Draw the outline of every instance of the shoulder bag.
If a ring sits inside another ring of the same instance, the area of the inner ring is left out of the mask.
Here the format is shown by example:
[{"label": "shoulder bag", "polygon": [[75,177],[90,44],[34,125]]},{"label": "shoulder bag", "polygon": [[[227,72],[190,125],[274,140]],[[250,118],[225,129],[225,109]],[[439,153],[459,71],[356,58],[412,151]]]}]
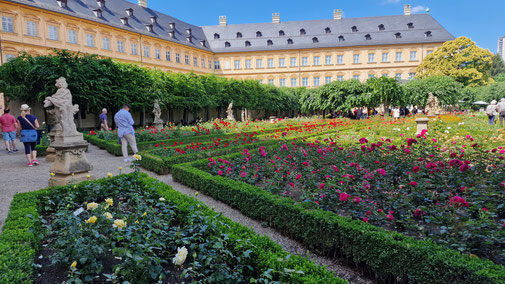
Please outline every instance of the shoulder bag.
[{"label": "shoulder bag", "polygon": [[20,139],[21,142],[25,142],[29,143],[33,142],[37,142],[38,134],[36,129],[34,125],[25,117],[22,118],[34,129],[23,129],[21,130]]}]

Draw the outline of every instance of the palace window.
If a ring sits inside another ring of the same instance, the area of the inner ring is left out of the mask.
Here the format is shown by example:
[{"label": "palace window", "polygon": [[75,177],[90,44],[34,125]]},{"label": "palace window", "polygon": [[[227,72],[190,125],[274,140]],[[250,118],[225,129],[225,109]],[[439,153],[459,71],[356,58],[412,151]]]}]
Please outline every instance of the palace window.
[{"label": "palace window", "polygon": [[74,30],[68,30],[68,42],[73,44],[77,44],[77,32]]},{"label": "palace window", "polygon": [[138,54],[137,45],[137,44],[132,43],[131,46],[131,53],[132,55],[136,55]]},{"label": "palace window", "polygon": [[343,55],[337,55],[337,64],[343,64]]},{"label": "palace window", "polygon": [[241,61],[239,60],[235,60],[234,63],[234,68],[236,69],[240,69],[241,68],[240,65]]},{"label": "palace window", "polygon": [[285,36],[285,32],[282,30],[279,31],[279,36]]},{"label": "palace window", "polygon": [[89,47],[95,47],[95,39],[93,34],[86,34],[86,45]]},{"label": "palace window", "polygon": [[262,59],[257,59],[256,62],[256,68],[263,68],[262,61]]},{"label": "palace window", "polygon": [[327,55],[326,57],[325,55],[325,64],[329,65],[332,64],[332,57],[331,55]]},{"label": "palace window", "polygon": [[431,31],[427,31],[423,34],[425,34],[425,37],[432,37],[432,32]]},{"label": "palace window", "polygon": [[161,53],[159,49],[155,49],[155,59],[161,59]]},{"label": "palace window", "polygon": [[58,27],[50,25],[48,25],[48,38],[51,40],[57,40],[59,39],[58,32]]},{"label": "palace window", "polygon": [[34,37],[38,36],[37,27],[37,23],[35,22],[30,21],[26,21],[26,35],[30,36],[34,36]]},{"label": "palace window", "polygon": [[354,54],[353,57],[353,63],[357,64],[360,63],[360,55],[358,54]]},{"label": "palace window", "polygon": [[384,31],[385,30],[385,26],[382,24],[381,23],[378,27],[379,32],[380,31]]},{"label": "palace window", "polygon": [[282,87],[285,87],[286,85],[286,79],[285,78],[281,78],[279,81],[279,85]]},{"label": "palace window", "polygon": [[193,64],[196,68],[198,65],[198,58],[197,57],[193,57]]},{"label": "palace window", "polygon": [[388,62],[389,60],[389,53],[385,52],[386,53],[382,53],[382,62]]},{"label": "palace window", "polygon": [[285,67],[285,58],[279,58],[279,67]]},{"label": "palace window", "polygon": [[402,52],[396,52],[395,57],[395,61],[402,61]]},{"label": "palace window", "polygon": [[332,77],[330,76],[326,76],[325,79],[325,84],[327,84],[331,83],[332,79]]},{"label": "palace window", "polygon": [[267,46],[272,46],[273,45],[273,41],[271,40],[267,40]]},{"label": "palace window", "polygon": [[245,67],[246,69],[250,69],[251,67],[251,60],[250,59],[246,59],[245,63]]},{"label": "palace window", "polygon": [[291,87],[297,87],[297,78],[291,78]]},{"label": "palace window", "polygon": [[297,61],[296,59],[298,58],[294,57],[291,57],[290,60],[290,66],[292,67],[297,66]]},{"label": "palace window", "polygon": [[414,29],[414,24],[412,23],[408,23],[407,25],[408,29]]},{"label": "palace window", "polygon": [[395,33],[395,35],[394,35],[396,39],[398,39],[402,38],[401,33],[397,32],[399,33]]},{"label": "palace window", "polygon": [[308,77],[304,77],[303,79],[302,77],[302,85],[303,87],[307,87],[308,85]]},{"label": "palace window", "polygon": [[369,53],[368,56],[368,63],[375,63],[375,54],[373,53]]},{"label": "palace window", "polygon": [[268,84],[270,85],[274,85],[274,79],[268,79]]},{"label": "palace window", "polygon": [[314,77],[314,86],[319,86],[320,84],[320,77]]},{"label": "palace window", "polygon": [[180,54],[178,53],[176,53],[176,63],[181,63],[181,61]]},{"label": "palace window", "polygon": [[302,60],[301,65],[304,66],[308,66],[308,57],[302,57]]},{"label": "palace window", "polygon": [[148,46],[144,46],[143,49],[143,55],[144,57],[148,57],[150,56],[149,52],[150,54],[150,50]]},{"label": "palace window", "polygon": [[416,75],[416,73],[415,72],[411,72],[410,74],[409,72],[409,77],[408,78],[409,80],[413,79]]},{"label": "palace window", "polygon": [[230,42],[225,42],[225,47],[231,47],[231,46]]},{"label": "palace window", "polygon": [[262,37],[262,33],[259,31],[256,32],[256,37]]},{"label": "palace window", "polygon": [[251,42],[249,41],[245,41],[245,46],[247,47],[251,46]]},{"label": "palace window", "polygon": [[365,36],[365,40],[371,40],[372,38],[370,34],[366,34]]},{"label": "palace window", "polygon": [[397,80],[401,80],[402,76],[402,73],[397,73],[396,72],[395,77]]},{"label": "palace window", "polygon": [[214,68],[215,70],[219,70],[220,68],[220,61],[214,61]]},{"label": "palace window", "polygon": [[360,79],[360,75],[353,75],[353,79],[355,80],[359,80]]},{"label": "palace window", "polygon": [[356,26],[352,26],[351,29],[352,32],[358,32],[358,30]]},{"label": "palace window", "polygon": [[111,49],[110,44],[110,38],[104,37],[102,39],[102,48],[105,50],[109,50]]},{"label": "palace window", "polygon": [[306,33],[305,29],[300,29],[300,35],[305,35]]},{"label": "palace window", "polygon": [[292,39],[288,39],[287,42],[288,45],[293,44],[293,40]]},{"label": "palace window", "polygon": [[5,32],[14,32],[13,23],[13,18],[11,17],[6,16],[2,16],[2,30]]},{"label": "palace window", "polygon": [[338,75],[337,78],[338,81],[343,81],[343,76],[342,75]]},{"label": "palace window", "polygon": [[215,32],[214,37],[215,41],[216,39],[220,39],[220,35],[216,33]]},{"label": "palace window", "polygon": [[312,39],[313,43],[318,43],[319,41],[317,37],[313,37]]},{"label": "palace window", "polygon": [[313,59],[313,65],[320,65],[320,57],[318,56],[314,56]]},{"label": "palace window", "polygon": [[328,27],[325,28],[325,33],[328,34],[332,33],[331,32],[331,29]]},{"label": "palace window", "polygon": [[340,42],[346,41],[345,40],[344,36],[341,35],[338,37],[339,41]]},{"label": "palace window", "polygon": [[410,60],[417,60],[417,52],[415,51],[411,51],[410,54]]},{"label": "palace window", "polygon": [[242,38],[242,33],[241,32],[237,32],[236,34],[236,38]]},{"label": "palace window", "polygon": [[185,59],[184,57],[185,61],[185,64],[188,65],[190,64],[189,55],[185,55]]},{"label": "palace window", "polygon": [[166,61],[171,61],[171,55],[170,51],[166,51],[165,58],[166,56]]},{"label": "palace window", "polygon": [[272,58],[268,58],[267,61],[267,67],[270,68],[274,67],[274,59]]}]

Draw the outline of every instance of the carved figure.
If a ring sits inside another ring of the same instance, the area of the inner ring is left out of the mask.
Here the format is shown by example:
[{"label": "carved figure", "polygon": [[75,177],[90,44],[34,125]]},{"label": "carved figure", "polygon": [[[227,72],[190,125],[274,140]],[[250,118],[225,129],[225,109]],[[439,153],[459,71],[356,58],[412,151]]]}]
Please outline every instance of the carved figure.
[{"label": "carved figure", "polygon": [[159,117],[161,117],[162,111],[159,105],[159,101],[157,100],[155,100],[153,109],[152,113],[154,114],[154,121],[153,123],[158,124],[162,124],[165,122]]},{"label": "carved figure", "polygon": [[231,102],[228,107],[226,112],[227,114],[227,119],[230,120],[235,120],[233,113],[233,102]]},{"label": "carved figure", "polygon": [[44,101],[44,107],[46,108],[54,106],[54,109],[49,111],[49,112],[53,117],[55,124],[55,132],[59,132],[62,136],[73,136],[79,134],[76,128],[74,121],[74,116],[79,110],[78,104],[72,105],[72,96],[65,78],[61,77],[56,80],[56,84],[55,84],[58,89],[54,95],[47,97]]},{"label": "carved figure", "polygon": [[438,98],[435,96],[430,92],[427,100],[425,109],[428,116],[435,116],[442,113],[442,110],[439,104]]}]

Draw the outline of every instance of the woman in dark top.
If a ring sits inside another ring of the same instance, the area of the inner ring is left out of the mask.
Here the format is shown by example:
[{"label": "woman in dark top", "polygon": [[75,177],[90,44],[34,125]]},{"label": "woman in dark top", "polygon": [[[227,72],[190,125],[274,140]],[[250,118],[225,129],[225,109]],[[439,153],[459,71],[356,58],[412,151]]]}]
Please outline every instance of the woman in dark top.
[{"label": "woman in dark top", "polygon": [[36,155],[37,155],[36,150],[37,133],[36,129],[40,127],[37,118],[33,115],[29,114],[31,109],[26,103],[21,106],[21,114],[18,118],[18,128],[21,132],[20,140],[24,145],[26,157],[28,161],[28,166],[31,167],[34,165],[39,165]]}]

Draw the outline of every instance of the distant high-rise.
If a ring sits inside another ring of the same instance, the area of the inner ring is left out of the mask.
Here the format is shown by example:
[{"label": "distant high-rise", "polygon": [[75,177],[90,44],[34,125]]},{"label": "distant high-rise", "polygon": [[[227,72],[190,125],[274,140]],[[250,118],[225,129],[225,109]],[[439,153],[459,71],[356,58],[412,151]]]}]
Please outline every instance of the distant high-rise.
[{"label": "distant high-rise", "polygon": [[505,36],[503,36],[498,39],[498,45],[497,52],[502,58],[505,63]]}]

